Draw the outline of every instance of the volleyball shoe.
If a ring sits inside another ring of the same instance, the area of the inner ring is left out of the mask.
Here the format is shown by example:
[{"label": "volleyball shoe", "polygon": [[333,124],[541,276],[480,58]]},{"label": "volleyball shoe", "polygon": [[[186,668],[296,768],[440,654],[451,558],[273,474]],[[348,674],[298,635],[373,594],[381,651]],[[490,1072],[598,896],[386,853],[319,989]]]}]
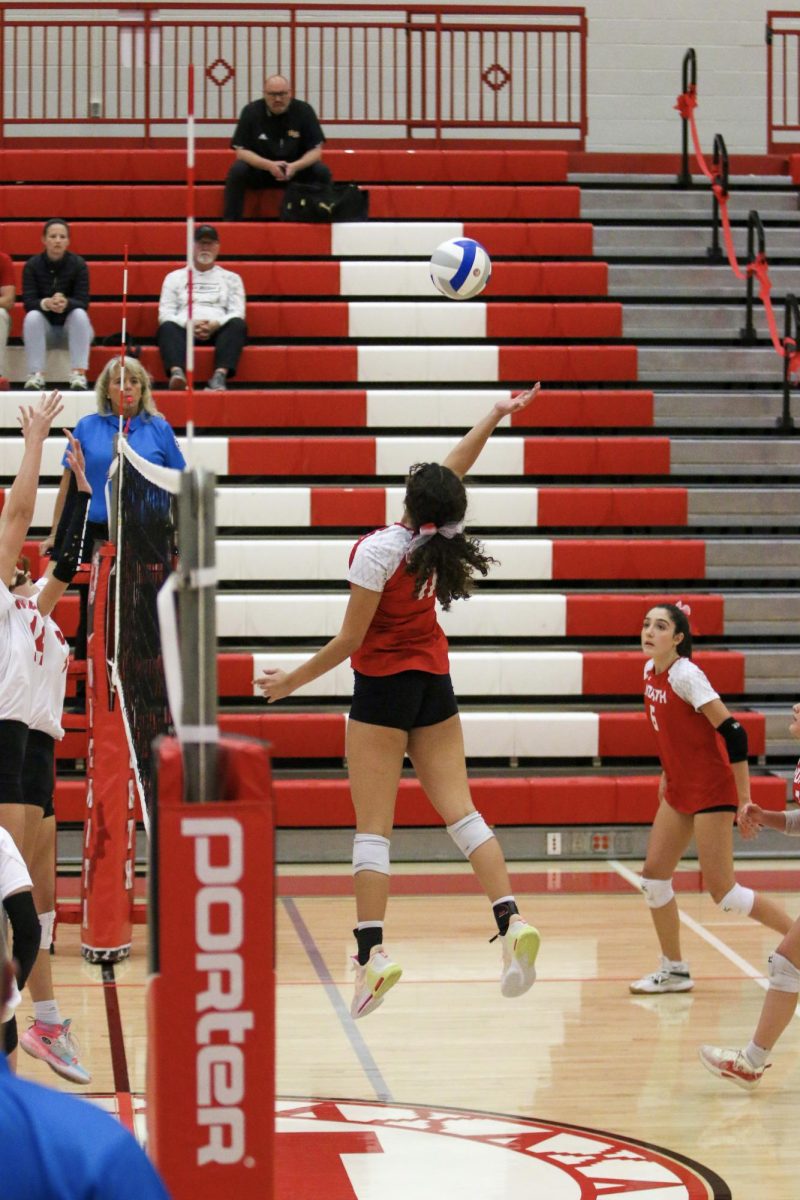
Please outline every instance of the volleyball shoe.
[{"label": "volleyball shoe", "polygon": [[60,1025],[49,1025],[35,1020],[19,1038],[21,1047],[27,1054],[44,1062],[56,1073],[72,1082],[85,1085],[91,1083],[91,1076],[79,1062],[79,1045],[70,1030],[71,1021],[67,1019]]},{"label": "volleyball shoe", "polygon": [[686,962],[673,962],[663,955],[660,969],[639,979],[629,985],[630,992],[636,994],[653,994],[686,992],[692,990],[694,985]]},{"label": "volleyball shoe", "polygon": [[520,996],[529,990],[536,978],[535,962],[538,954],[541,939],[538,930],[521,919],[512,920],[506,934],[501,936],[503,959],[501,979],[501,992],[504,997],[513,998]]},{"label": "volleyball shoe", "polygon": [[386,995],[402,976],[402,968],[388,957],[382,945],[372,947],[368,963],[360,965],[356,956],[352,960],[355,972],[355,989],[350,1011],[353,1019],[359,1019],[369,1014],[382,1004]]},{"label": "volleyball shoe", "polygon": [[726,1079],[742,1089],[753,1090],[759,1083],[765,1071],[771,1064],[767,1063],[760,1067],[754,1066],[747,1057],[743,1050],[732,1048],[721,1048],[704,1043],[699,1049],[699,1057],[704,1066],[713,1074],[721,1078]]}]

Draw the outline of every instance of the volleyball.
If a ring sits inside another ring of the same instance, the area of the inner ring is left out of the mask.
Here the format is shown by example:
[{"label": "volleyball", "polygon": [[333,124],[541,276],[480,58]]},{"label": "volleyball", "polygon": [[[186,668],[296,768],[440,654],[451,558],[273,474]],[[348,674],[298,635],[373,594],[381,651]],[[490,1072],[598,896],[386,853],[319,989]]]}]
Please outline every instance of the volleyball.
[{"label": "volleyball", "polygon": [[430,273],[433,284],[442,294],[451,299],[463,300],[472,298],[483,290],[491,278],[491,259],[481,244],[469,238],[458,238],[445,241],[437,247],[430,260]]}]

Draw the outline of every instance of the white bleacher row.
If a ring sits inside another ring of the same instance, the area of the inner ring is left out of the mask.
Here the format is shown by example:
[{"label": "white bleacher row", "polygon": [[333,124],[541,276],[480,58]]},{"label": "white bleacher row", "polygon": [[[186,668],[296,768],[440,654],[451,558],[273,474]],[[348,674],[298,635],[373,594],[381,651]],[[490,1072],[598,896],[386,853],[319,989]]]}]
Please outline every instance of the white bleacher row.
[{"label": "white bleacher row", "polygon": [[[344,590],[334,593],[283,592],[270,594],[222,592],[216,596],[217,637],[235,639],[241,643],[254,638],[325,638],[334,636],[339,630],[348,600],[348,593]],[[449,638],[487,637],[541,637],[560,638],[566,636],[567,594],[495,593],[486,592],[473,595],[469,600],[456,602],[448,612],[441,612],[438,619]],[[630,630],[633,647],[639,628]]]},{"label": "white bleacher row", "polygon": [[[480,696],[484,698],[495,696],[581,696],[583,692],[583,655],[576,651],[518,651],[500,652],[494,651],[450,651],[450,669],[456,694],[460,696]],[[325,675],[299,689],[294,695],[301,698],[350,698],[353,687],[353,675],[349,662],[344,662]],[[290,671],[309,657],[308,653],[283,651],[253,653],[254,678],[270,667]],[[260,696],[260,691],[253,686],[253,695]]]},{"label": "white bleacher row", "polygon": [[[405,477],[410,464],[421,461],[443,461],[456,442],[453,437],[428,438],[420,437],[375,437],[375,475]],[[481,455],[478,473],[483,476],[524,475],[524,437],[509,436],[488,442]],[[229,439],[225,437],[195,437],[193,466],[202,466],[220,476],[228,475],[228,453]],[[13,477],[18,473],[24,446],[21,437],[0,437],[0,477]],[[50,437],[44,447],[41,472],[43,476],[60,476],[63,470],[61,463],[66,443],[63,439]],[[332,439],[329,462],[333,469],[336,464],[336,442]],[[178,437],[181,448],[186,454],[186,438]],[[258,473],[258,462],[254,460],[252,474]]]},{"label": "white bleacher row", "polygon": [[414,221],[392,222],[334,223],[331,228],[331,257],[355,258],[381,256],[408,258],[417,256],[428,259],[435,248],[443,241],[464,236],[464,226],[462,222],[452,221]]},{"label": "white bleacher row", "polygon": [[[307,537],[299,539],[274,538],[249,540],[218,538],[216,542],[217,567],[220,580],[250,582],[301,581],[341,582],[346,577],[350,550],[355,538],[331,539]],[[498,561],[491,573],[493,580],[552,580],[553,542],[549,539],[513,539],[487,538],[481,540],[486,553]]]},{"label": "white bleacher row", "polygon": [[[216,489],[216,519],[218,528],[265,529],[272,527],[310,528],[312,519],[312,488],[285,486],[220,487]],[[538,488],[532,485],[514,488],[473,486],[469,488],[468,522],[475,528],[505,526],[519,528],[532,528],[538,524]],[[50,529],[57,488],[43,486],[38,493],[33,523],[35,529]],[[400,519],[403,508],[404,489],[400,487],[385,488],[385,524]]]}]

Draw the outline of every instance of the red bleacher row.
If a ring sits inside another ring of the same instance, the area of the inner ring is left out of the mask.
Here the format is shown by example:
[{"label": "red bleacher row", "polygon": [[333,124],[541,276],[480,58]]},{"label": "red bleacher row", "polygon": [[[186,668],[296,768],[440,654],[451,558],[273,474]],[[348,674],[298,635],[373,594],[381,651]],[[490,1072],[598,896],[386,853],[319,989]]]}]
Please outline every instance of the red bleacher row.
[{"label": "red bleacher row", "polygon": [[[581,593],[567,596],[565,636],[574,638],[587,637],[630,637],[632,630],[638,629],[642,614],[648,606],[667,601],[674,602],[674,593],[667,595],[661,593],[591,594]],[[720,595],[703,595],[693,594],[691,599],[693,626],[705,637],[716,637],[724,634],[724,597]],[[67,594],[57,606],[53,616],[66,636],[73,637],[77,629],[78,619],[78,597]]]},{"label": "red bleacher row", "polygon": [[[499,219],[514,220],[580,219],[580,190],[576,187],[531,187],[520,185],[513,188],[463,185],[389,186],[370,186],[370,219],[431,220]],[[67,220],[109,218],[145,219],[184,218],[186,210],[186,190],[184,185],[145,187],[51,184],[47,187],[22,184],[0,186],[0,202],[5,219],[29,219],[35,215],[45,219],[55,213]],[[223,213],[223,190],[221,185],[195,187],[195,210],[199,220],[219,220]],[[251,194],[250,212],[266,220],[277,216],[284,189]],[[584,225],[586,244],[576,253],[591,254],[592,226]]]},{"label": "red bleacher row", "polygon": [[[620,338],[622,334],[622,305],[606,303],[497,303],[486,307],[485,336],[492,338],[524,337],[533,339],[598,338]],[[247,328],[249,338],[350,338],[350,305],[347,301],[329,302],[318,300],[310,303],[292,302],[250,302],[247,306]],[[131,301],[127,305],[127,329],[130,336],[154,343],[158,326],[158,302]],[[106,337],[121,329],[122,302],[94,302],[89,308],[95,336]],[[21,305],[16,305],[12,317],[12,336],[21,337],[24,313]],[[472,331],[451,335],[473,338]]]},{"label": "red bleacher row", "polygon": [[[387,180],[400,183],[423,182],[481,182],[498,184],[561,183],[567,180],[569,159],[566,151],[528,150],[459,149],[457,154],[442,154],[439,150],[371,149],[338,149],[329,147],[325,149],[324,159],[337,179],[361,181]],[[0,178],[23,182],[82,181],[93,180],[124,183],[182,181],[186,172],[186,156],[182,149],[117,149],[104,147],[101,154],[75,153],[67,149],[49,148],[38,153],[29,149],[0,149]],[[226,149],[198,149],[195,158],[195,176],[198,181],[223,181],[233,159],[232,150]]]},{"label": "red bleacher row", "polygon": [[[526,777],[515,773],[514,777],[470,778],[473,801],[490,824],[499,826],[590,825],[650,823],[657,808],[658,776],[551,777]],[[353,824],[353,808],[347,779],[277,780],[273,783],[276,807],[276,825],[281,828],[348,827]],[[441,824],[417,780],[406,780],[400,782],[395,813],[395,827],[435,826]],[[80,780],[60,780],[56,784],[55,808],[58,822],[82,822],[85,814],[85,783]],[[785,808],[785,781],[772,775],[751,777],[751,798],[762,807],[781,811]]]},{"label": "red bleacher row", "polygon": [[[640,696],[642,692],[643,665],[645,660],[641,651],[597,652],[586,651],[582,653],[582,694],[586,696],[621,695]],[[697,651],[692,660],[713,680],[714,686],[722,695],[742,694],[745,684],[745,659],[742,653],[734,651]],[[256,668],[253,655],[248,653],[223,653],[218,656],[218,696],[228,698],[253,696],[252,682]]]}]

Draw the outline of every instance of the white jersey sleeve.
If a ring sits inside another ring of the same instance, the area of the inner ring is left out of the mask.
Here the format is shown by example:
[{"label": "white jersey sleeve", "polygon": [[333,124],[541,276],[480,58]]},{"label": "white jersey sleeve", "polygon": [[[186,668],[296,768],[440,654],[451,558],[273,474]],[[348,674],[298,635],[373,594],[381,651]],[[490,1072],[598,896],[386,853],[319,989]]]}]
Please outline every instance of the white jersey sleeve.
[{"label": "white jersey sleeve", "polygon": [[19,891],[32,887],[32,881],[22,856],[11,836],[5,829],[0,828],[0,901],[4,902],[7,897]]},{"label": "white jersey sleeve", "polygon": [[403,558],[410,542],[412,533],[404,527],[395,525],[377,531],[363,539],[357,546],[347,576],[349,582],[371,591],[382,592],[391,576],[395,573]]},{"label": "white jersey sleeve", "polygon": [[14,607],[14,597],[10,590],[4,582],[0,580],[0,614],[9,611]]},{"label": "white jersey sleeve", "polygon": [[719,699],[719,695],[712,686],[703,671],[688,658],[682,657],[677,659],[670,669],[668,675],[669,682],[676,695],[697,710],[711,701]]}]

